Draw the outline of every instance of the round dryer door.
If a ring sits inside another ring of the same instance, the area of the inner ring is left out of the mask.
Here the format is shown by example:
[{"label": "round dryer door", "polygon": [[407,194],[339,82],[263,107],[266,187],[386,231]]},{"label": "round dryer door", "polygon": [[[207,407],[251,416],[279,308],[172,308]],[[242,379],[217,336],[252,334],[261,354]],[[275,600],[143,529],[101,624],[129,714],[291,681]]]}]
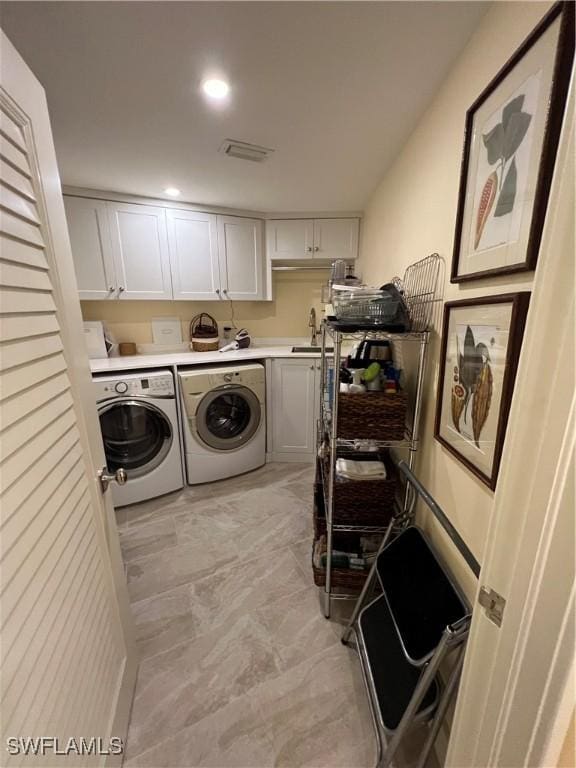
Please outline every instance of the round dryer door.
[{"label": "round dryer door", "polygon": [[123,467],[132,478],[143,476],[160,465],[170,450],[173,438],[172,429],[169,419],[163,412],[153,405],[144,401],[132,400],[121,400],[106,405],[98,409],[107,465],[110,472]]},{"label": "round dryer door", "polygon": [[234,450],[248,443],[257,431],[261,420],[261,407],[257,397],[253,392],[245,387],[232,385],[213,390],[205,395],[197,409],[196,418],[196,428],[199,436],[207,446],[217,450]]}]

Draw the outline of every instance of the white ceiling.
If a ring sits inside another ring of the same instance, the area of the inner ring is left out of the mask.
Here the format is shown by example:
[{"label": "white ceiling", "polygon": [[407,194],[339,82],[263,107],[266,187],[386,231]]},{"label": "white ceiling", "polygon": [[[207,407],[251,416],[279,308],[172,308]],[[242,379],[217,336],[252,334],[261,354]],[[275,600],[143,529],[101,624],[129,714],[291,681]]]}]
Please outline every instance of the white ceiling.
[{"label": "white ceiling", "polygon": [[[63,184],[159,197],[166,185],[181,188],[184,201],[268,211],[360,210],[415,125],[486,9],[486,3],[454,2],[2,2],[0,24],[46,88]],[[274,156],[262,165],[225,157],[216,151],[226,137],[275,148]],[[200,95],[199,84],[206,75],[224,75],[231,85],[231,100],[226,108],[215,109]]]}]

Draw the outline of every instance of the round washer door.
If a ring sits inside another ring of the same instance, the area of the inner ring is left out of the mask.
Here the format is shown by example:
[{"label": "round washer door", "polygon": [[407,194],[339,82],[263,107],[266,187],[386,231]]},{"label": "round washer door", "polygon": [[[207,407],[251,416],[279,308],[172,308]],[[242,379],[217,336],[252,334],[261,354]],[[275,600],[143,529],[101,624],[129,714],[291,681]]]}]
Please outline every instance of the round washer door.
[{"label": "round washer door", "polygon": [[100,423],[108,470],[113,471],[122,467],[127,471],[129,477],[135,478],[145,475],[160,465],[170,450],[173,439],[172,427],[167,415],[154,405],[145,401],[125,399],[108,403],[99,408]]},{"label": "round washer door", "polygon": [[261,407],[257,397],[252,391],[245,387],[232,385],[213,390],[205,395],[198,407],[196,415],[196,429],[199,436],[207,446],[217,450],[234,450],[248,443],[257,431],[261,420]]}]

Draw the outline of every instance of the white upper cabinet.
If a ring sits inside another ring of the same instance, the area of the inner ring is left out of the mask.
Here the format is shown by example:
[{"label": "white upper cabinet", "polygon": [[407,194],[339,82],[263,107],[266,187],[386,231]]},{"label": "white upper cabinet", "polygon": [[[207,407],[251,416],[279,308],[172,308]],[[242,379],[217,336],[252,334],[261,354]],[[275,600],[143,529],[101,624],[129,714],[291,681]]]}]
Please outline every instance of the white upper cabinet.
[{"label": "white upper cabinet", "polygon": [[115,297],[117,286],[111,247],[109,226],[106,203],[102,201],[76,197],[64,197],[64,201],[80,299],[106,299]]},{"label": "white upper cabinet", "polygon": [[110,224],[112,248],[117,279],[118,299],[172,299],[172,291],[165,208],[114,202],[107,204]]},{"label": "white upper cabinet", "polygon": [[320,259],[332,261],[336,259],[354,260],[358,257],[359,218],[334,218],[332,219],[271,219],[266,222],[267,240],[267,255],[273,261]]},{"label": "white upper cabinet", "polygon": [[314,235],[314,220],[301,219],[285,220],[270,220],[266,221],[267,244],[268,257],[275,260],[299,260],[313,257]]},{"label": "white upper cabinet", "polygon": [[262,221],[232,216],[217,216],[221,292],[223,297],[234,300],[265,300],[265,270],[264,266]]},{"label": "white upper cabinet", "polygon": [[314,248],[313,257],[332,260],[339,259],[349,260],[356,259],[358,254],[359,228],[359,220],[354,218],[340,219],[314,219]]},{"label": "white upper cabinet", "polygon": [[173,294],[175,299],[202,300],[213,300],[221,297],[218,249],[217,215],[176,209],[167,209],[168,238],[172,275]]}]

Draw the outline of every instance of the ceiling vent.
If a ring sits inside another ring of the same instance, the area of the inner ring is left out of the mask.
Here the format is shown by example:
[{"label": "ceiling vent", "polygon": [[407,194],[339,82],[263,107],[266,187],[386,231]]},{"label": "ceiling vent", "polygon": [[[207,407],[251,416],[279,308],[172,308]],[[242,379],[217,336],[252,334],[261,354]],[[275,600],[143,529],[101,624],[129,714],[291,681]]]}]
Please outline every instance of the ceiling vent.
[{"label": "ceiling vent", "polygon": [[227,156],[254,162],[264,162],[275,150],[268,148],[240,141],[230,139],[226,139],[222,144],[219,151]]}]

